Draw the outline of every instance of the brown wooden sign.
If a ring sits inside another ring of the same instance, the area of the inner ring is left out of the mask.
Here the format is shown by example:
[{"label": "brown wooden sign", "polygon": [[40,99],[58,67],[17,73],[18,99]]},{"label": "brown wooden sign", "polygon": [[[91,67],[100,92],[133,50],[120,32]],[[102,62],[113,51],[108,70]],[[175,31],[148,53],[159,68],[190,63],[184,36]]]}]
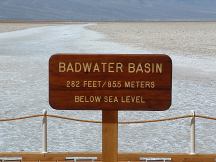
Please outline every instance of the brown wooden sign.
[{"label": "brown wooden sign", "polygon": [[54,109],[65,110],[139,110],[160,111],[168,109],[171,104],[172,70],[172,62],[169,56],[157,54],[57,54],[52,56],[49,61],[49,103]]}]

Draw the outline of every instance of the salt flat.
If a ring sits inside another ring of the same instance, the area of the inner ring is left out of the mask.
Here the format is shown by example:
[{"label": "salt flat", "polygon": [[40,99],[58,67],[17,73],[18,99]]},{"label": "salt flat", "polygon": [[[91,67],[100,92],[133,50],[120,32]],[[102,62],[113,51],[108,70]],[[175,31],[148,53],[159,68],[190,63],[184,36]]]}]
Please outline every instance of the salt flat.
[{"label": "salt flat", "polygon": [[119,42],[123,44],[141,49],[146,49],[151,51],[166,52],[181,55],[188,56],[192,55],[197,56],[216,56],[216,22],[156,22],[130,23],[124,22],[126,23],[121,23],[115,22],[117,23],[99,23],[95,25],[88,26],[88,29],[90,29],[101,32],[107,35],[109,40]]},{"label": "salt flat", "polygon": [[[101,119],[101,112],[97,111],[58,111],[51,109],[48,103],[48,59],[52,54],[62,52],[73,53],[166,53],[170,55],[173,60],[173,102],[170,110],[163,112],[119,112],[119,116],[120,120],[133,120],[156,119],[163,117],[173,116],[191,113],[191,110],[195,110],[199,114],[207,114],[212,116],[216,116],[215,106],[216,108],[216,64],[215,45],[215,23],[199,24],[184,23],[180,24],[173,23],[151,23],[146,25],[142,23],[127,23],[129,24],[113,23],[102,24],[62,24],[54,25],[50,24],[43,26],[25,27],[20,30],[0,33],[0,110],[0,118],[12,117],[33,114],[41,113],[43,109],[47,109],[49,113],[61,114],[84,119]],[[187,152],[189,149],[189,119],[170,122],[132,125],[126,126],[125,125],[119,126],[119,139],[120,151],[170,152]],[[90,124],[49,119],[49,151],[101,151],[101,126],[96,124]],[[40,119],[32,119],[30,120],[4,123],[0,123],[0,151],[37,151],[41,149],[41,123]],[[215,143],[215,122],[203,120],[198,120],[197,143],[199,152],[216,152]],[[207,43],[206,47],[203,43]]]}]

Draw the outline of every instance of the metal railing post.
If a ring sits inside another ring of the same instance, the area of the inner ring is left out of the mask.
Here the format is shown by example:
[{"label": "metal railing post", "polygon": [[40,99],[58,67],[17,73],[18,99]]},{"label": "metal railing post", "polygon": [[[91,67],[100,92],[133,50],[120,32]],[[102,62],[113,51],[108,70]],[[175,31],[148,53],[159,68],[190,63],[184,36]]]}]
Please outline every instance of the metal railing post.
[{"label": "metal railing post", "polygon": [[191,142],[190,140],[191,145],[190,150],[191,148],[190,153],[191,154],[195,154],[196,152],[196,146],[195,139],[196,141],[195,136],[195,130],[196,132],[195,128],[195,124],[196,116],[195,111],[192,111],[192,115],[190,127],[190,138]]},{"label": "metal railing post", "polygon": [[47,110],[43,110],[43,114],[42,127],[43,131],[42,140],[42,153],[47,153]]}]

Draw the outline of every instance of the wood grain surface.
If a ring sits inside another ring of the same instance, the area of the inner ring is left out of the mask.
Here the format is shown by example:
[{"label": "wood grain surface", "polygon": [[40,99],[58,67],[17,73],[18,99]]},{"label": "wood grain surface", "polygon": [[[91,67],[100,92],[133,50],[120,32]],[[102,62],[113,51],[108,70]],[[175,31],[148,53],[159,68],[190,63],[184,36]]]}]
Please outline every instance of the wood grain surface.
[{"label": "wood grain surface", "polygon": [[49,61],[49,103],[54,109],[65,110],[133,110],[156,111],[160,111],[168,109],[171,105],[172,85],[172,61],[169,56],[162,54],[54,54]]}]

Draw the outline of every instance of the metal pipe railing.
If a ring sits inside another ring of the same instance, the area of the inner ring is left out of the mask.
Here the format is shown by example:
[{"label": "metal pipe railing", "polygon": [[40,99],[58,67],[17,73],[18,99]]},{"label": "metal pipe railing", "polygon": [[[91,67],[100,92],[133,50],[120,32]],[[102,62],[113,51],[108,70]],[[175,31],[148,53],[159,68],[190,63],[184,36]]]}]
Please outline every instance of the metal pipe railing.
[{"label": "metal pipe railing", "polygon": [[[171,121],[180,119],[191,118],[190,123],[190,154],[196,154],[196,118],[199,118],[212,120],[216,120],[216,118],[203,115],[196,115],[195,110],[194,112],[193,110],[191,115],[185,115],[174,117],[160,119],[152,120],[134,121],[127,121],[119,122],[119,124],[131,124],[150,123],[156,122]],[[80,122],[85,122],[99,124],[103,122],[99,121],[91,120],[77,119],[69,117],[62,116],[56,115],[51,115],[47,114],[47,110],[43,110],[43,114],[32,115],[28,116],[20,117],[16,118],[0,119],[0,122],[13,121],[17,120],[21,120],[38,117],[43,117],[42,120],[42,153],[47,153],[48,151],[48,120],[47,122],[48,117],[57,118],[62,119],[75,121]]]},{"label": "metal pipe railing", "polygon": [[192,111],[191,126],[190,124],[191,134],[190,133],[191,141],[190,143],[191,147],[190,153],[192,154],[195,154],[196,153],[196,149],[195,136],[196,138],[195,133],[196,133],[195,124],[196,118],[195,111]]},{"label": "metal pipe railing", "polygon": [[47,110],[43,110],[43,114],[42,127],[43,132],[41,133],[43,133],[42,138],[42,153],[47,153],[48,149],[48,141],[46,140],[48,140],[47,136],[48,138],[48,134],[47,131],[48,133],[47,124]]},{"label": "metal pipe railing", "polygon": [[[192,111],[190,127],[190,154],[195,154],[196,152],[196,130],[195,126],[196,120],[196,116],[195,111]],[[48,151],[48,135],[47,131],[48,133],[47,124],[47,110],[44,109],[43,112],[42,129],[43,129],[42,144],[42,153],[47,153]]]}]

